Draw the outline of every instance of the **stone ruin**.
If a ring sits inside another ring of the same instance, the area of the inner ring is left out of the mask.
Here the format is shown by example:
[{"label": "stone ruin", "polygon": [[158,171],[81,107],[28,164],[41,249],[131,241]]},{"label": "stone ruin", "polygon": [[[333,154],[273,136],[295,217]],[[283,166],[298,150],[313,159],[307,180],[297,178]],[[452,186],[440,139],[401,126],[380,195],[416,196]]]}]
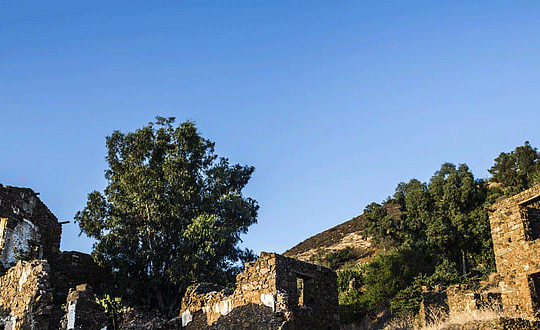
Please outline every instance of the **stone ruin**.
[{"label": "stone ruin", "polygon": [[0,183],[0,260],[2,265],[7,268],[15,264],[18,259],[49,259],[54,255],[59,253],[62,228],[58,220],[54,215],[40,200],[37,195],[32,189],[3,186]]},{"label": "stone ruin", "polygon": [[[106,329],[106,317],[102,308],[95,303],[93,294],[83,286],[74,291],[69,289],[81,283],[93,282],[97,284],[104,279],[102,272],[89,255],[76,252],[60,252],[61,224],[53,213],[49,210],[32,189],[0,185],[0,269],[4,269],[0,280],[0,330],[39,330],[58,329],[61,319],[66,319],[64,329],[70,330],[74,329],[97,330]],[[67,311],[61,310],[61,303],[67,299]],[[84,323],[83,319],[92,320],[92,326]]]},{"label": "stone ruin", "polygon": [[107,330],[107,317],[105,313],[103,313],[103,307],[96,302],[94,294],[91,288],[86,284],[80,284],[82,285],[77,285],[75,289],[71,289],[67,298],[67,313],[61,324],[61,330]]},{"label": "stone ruin", "polygon": [[49,322],[53,309],[53,296],[51,292],[51,287],[49,279],[49,266],[47,262],[37,260],[30,262],[19,261],[15,267],[10,268],[4,276],[0,277],[0,328],[3,324],[3,329],[8,330],[28,329],[43,330],[49,329]]},{"label": "stone ruin", "polygon": [[[96,301],[92,289],[85,282],[97,287],[109,279],[87,254],[76,252],[60,252],[61,223],[40,200],[37,193],[30,189],[0,185],[0,262],[5,272],[0,278],[0,330],[46,330],[51,329],[74,330],[107,330],[107,319],[104,310]],[[339,330],[339,319],[337,277],[333,270],[276,254],[263,252],[258,260],[245,265],[245,271],[237,276],[236,290],[224,290],[212,284],[197,284],[189,287],[183,299],[180,316],[172,320],[153,318],[144,324],[137,325],[138,321],[121,325],[121,329],[160,329],[273,330]],[[144,315],[136,315],[134,320],[140,318],[144,320]],[[60,309],[65,301],[65,310]]]},{"label": "stone ruin", "polygon": [[490,219],[497,270],[502,278],[500,285],[504,312],[510,313],[523,314],[529,317],[538,317],[540,312],[540,184],[495,204],[490,212]]},{"label": "stone ruin", "polygon": [[467,284],[460,284],[447,287],[440,286],[430,287],[426,286],[422,287],[422,301],[418,315],[418,323],[423,327],[427,327],[434,323],[444,319],[452,318],[463,313],[472,313],[486,309],[493,311],[497,311],[501,310],[501,295],[498,289],[493,287],[494,282],[497,282],[498,277],[493,277],[489,280],[480,284],[481,288],[477,290],[472,290]]},{"label": "stone ruin", "polygon": [[257,261],[245,265],[245,271],[237,276],[236,287],[234,291],[223,289],[210,284],[197,284],[189,287],[182,301],[181,315],[183,329],[196,330],[213,329],[217,330],[234,329],[259,330],[335,330],[339,329],[338,291],[336,273],[331,269],[275,254],[263,252]]},{"label": "stone ruin", "polygon": [[[492,281],[490,290],[483,292],[474,292],[462,286],[457,286],[442,290],[426,290],[423,294],[423,303],[420,310],[420,320],[424,325],[430,323],[430,311],[439,310],[449,315],[456,313],[478,310],[486,306],[497,309],[502,309],[503,314],[511,316],[521,322],[525,322],[522,318],[536,319],[540,317],[540,184],[518,194],[495,203],[489,211],[490,220],[497,273]],[[535,324],[535,329],[540,326]]]}]

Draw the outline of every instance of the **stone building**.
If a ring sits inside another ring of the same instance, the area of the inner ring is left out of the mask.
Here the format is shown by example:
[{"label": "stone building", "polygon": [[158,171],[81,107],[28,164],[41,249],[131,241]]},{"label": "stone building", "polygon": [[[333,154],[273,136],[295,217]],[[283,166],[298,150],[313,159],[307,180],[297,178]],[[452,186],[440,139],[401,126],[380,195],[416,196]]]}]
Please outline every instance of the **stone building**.
[{"label": "stone building", "polygon": [[17,259],[49,259],[59,252],[61,235],[62,228],[56,217],[41,201],[33,190],[28,188],[20,188],[8,186],[4,186],[0,184],[0,261],[4,267],[8,267],[14,264]]},{"label": "stone building", "polygon": [[263,252],[257,261],[246,264],[245,271],[237,276],[236,290],[232,291],[222,290],[213,285],[199,284],[189,287],[182,301],[181,316],[184,329],[211,329],[282,330],[339,330],[339,319],[337,281],[336,273],[330,269],[276,254]]},{"label": "stone building", "polygon": [[539,316],[540,306],[540,184],[532,188],[514,196],[496,203],[490,211],[490,221],[497,269],[502,279],[499,284],[501,289],[503,309],[507,312],[523,313],[531,317]]}]

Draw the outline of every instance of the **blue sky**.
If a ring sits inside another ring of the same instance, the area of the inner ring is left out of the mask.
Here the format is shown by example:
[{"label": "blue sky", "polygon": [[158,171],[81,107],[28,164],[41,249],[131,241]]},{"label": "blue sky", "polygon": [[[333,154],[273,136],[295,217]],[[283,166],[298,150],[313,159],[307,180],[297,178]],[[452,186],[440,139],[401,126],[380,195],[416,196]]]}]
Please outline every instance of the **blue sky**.
[{"label": "blue sky", "polygon": [[[114,130],[131,131],[150,122],[158,115],[194,121],[203,136],[216,142],[216,152],[233,162],[257,167],[245,193],[261,204],[258,221],[243,238],[243,245],[256,250],[282,252],[310,236],[360,214],[370,201],[380,202],[393,193],[397,183],[415,178],[427,181],[443,162],[467,163],[477,178],[486,178],[495,157],[502,151],[510,151],[527,140],[539,147],[540,107],[540,1],[206,1],[106,1],[76,2],[52,1],[0,4],[0,184],[31,187],[62,221],[69,220],[85,205],[88,192],[105,188],[105,137]],[[62,249],[90,252],[91,244],[73,223],[64,226]]]}]

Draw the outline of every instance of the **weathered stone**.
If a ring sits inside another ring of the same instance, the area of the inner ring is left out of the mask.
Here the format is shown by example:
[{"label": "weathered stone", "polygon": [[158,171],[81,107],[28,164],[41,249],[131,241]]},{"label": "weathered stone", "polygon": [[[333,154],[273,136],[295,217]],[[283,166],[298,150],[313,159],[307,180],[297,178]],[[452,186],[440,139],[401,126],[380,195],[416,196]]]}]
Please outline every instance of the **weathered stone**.
[{"label": "weathered stone", "polygon": [[440,322],[443,318],[459,318],[458,316],[463,313],[468,313],[485,309],[492,311],[501,310],[501,293],[492,291],[499,288],[494,289],[490,283],[483,283],[482,287],[482,291],[475,292],[470,290],[467,285],[455,285],[448,288],[440,287],[423,287],[423,300],[421,304],[418,316],[418,321],[421,326],[426,327],[436,321]]},{"label": "weathered stone", "polygon": [[337,300],[337,290],[336,275],[333,270],[275,254],[263,252],[257,261],[245,265],[245,271],[237,276],[237,284],[234,292],[218,291],[208,291],[208,284],[197,284],[189,287],[182,301],[180,316],[184,328],[189,330],[193,329],[234,330],[240,329],[269,330],[285,329],[292,330],[335,330],[339,329],[339,314]]},{"label": "weathered stone", "polygon": [[540,306],[540,252],[540,202],[540,184],[519,194],[496,203],[490,213],[490,220],[497,270],[500,274],[502,279],[499,285],[501,290],[503,307],[506,313],[522,313],[531,317],[539,316]]},{"label": "weathered stone", "polygon": [[43,204],[36,193],[32,189],[4,186],[0,184],[0,254],[1,262],[4,267],[9,267],[16,262],[18,257],[22,257],[26,259],[49,259],[55,254],[59,252],[61,234],[62,228],[54,214]]},{"label": "weathered stone", "polygon": [[10,268],[4,276],[0,277],[0,325],[4,325],[4,329],[15,330],[24,330],[28,329],[39,330],[45,330],[49,329],[50,321],[50,315],[53,309],[52,302],[52,294],[50,293],[49,274],[49,268],[47,262],[35,260],[31,262],[19,261],[15,267]]},{"label": "weathered stone", "polygon": [[104,308],[95,301],[95,297],[90,287],[86,284],[77,285],[76,289],[69,292],[67,300],[66,316],[62,323],[62,330],[107,330],[107,317],[105,313]]}]

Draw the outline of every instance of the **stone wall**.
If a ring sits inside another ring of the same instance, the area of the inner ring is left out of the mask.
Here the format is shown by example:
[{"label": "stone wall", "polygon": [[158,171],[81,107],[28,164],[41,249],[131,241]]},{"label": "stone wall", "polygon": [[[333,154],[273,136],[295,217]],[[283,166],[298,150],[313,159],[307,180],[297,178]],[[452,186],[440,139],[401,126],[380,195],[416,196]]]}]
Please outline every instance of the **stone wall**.
[{"label": "stone wall", "polygon": [[479,311],[483,309],[496,312],[501,310],[501,293],[490,291],[477,292],[470,290],[467,285],[455,285],[448,288],[438,286],[433,288],[429,287],[423,287],[423,299],[418,316],[419,324],[424,327],[428,326],[434,322],[440,321],[442,319],[452,318],[464,313]]},{"label": "stone wall", "polygon": [[468,285],[458,285],[450,287],[446,290],[447,294],[447,301],[450,315],[466,312],[471,312],[483,309],[487,309],[496,311],[501,309],[501,294],[497,292],[474,292],[468,289]]},{"label": "stone wall", "polygon": [[49,266],[46,261],[40,261],[36,260],[31,262],[19,261],[15,267],[10,268],[4,276],[0,277],[0,325],[3,325],[5,330],[48,330],[50,318],[53,308],[52,293],[50,292],[49,273]]},{"label": "stone wall", "polygon": [[540,226],[539,208],[540,196],[540,184],[532,188],[512,197],[506,199],[495,204],[490,212],[490,221],[497,269],[502,279],[500,283],[503,307],[506,313],[524,314],[531,317],[538,316],[540,304]]},{"label": "stone wall", "polygon": [[431,324],[441,317],[445,317],[449,314],[448,299],[446,288],[440,286],[434,287],[422,287],[422,301],[419,309],[418,318],[418,323],[424,328]]},{"label": "stone wall", "polygon": [[236,329],[271,330],[275,329],[302,330],[306,329],[335,330],[339,329],[339,317],[336,273],[330,269],[272,253],[262,253],[257,261],[246,264],[245,271],[237,276],[236,290],[232,291],[222,290],[215,286],[207,284],[199,284],[189,287],[183,299],[181,311],[182,325],[187,329]]},{"label": "stone wall", "polygon": [[82,284],[77,286],[74,290],[70,290],[67,298],[66,313],[65,319],[63,320],[61,330],[107,330],[107,317],[104,308],[96,302],[94,294],[91,288],[86,284]]},{"label": "stone wall", "polygon": [[1,261],[4,267],[8,267],[15,263],[18,256],[30,259],[49,259],[54,255],[59,252],[61,233],[62,228],[54,214],[42,203],[37,194],[32,189],[4,186],[0,184],[0,251]]},{"label": "stone wall", "polygon": [[110,273],[95,263],[91,255],[74,251],[61,252],[54,257],[51,261],[51,282],[55,290],[55,298],[59,301],[65,301],[69,290],[80,284],[86,283],[91,287],[96,294],[103,294],[106,287],[110,287],[112,280]]}]

